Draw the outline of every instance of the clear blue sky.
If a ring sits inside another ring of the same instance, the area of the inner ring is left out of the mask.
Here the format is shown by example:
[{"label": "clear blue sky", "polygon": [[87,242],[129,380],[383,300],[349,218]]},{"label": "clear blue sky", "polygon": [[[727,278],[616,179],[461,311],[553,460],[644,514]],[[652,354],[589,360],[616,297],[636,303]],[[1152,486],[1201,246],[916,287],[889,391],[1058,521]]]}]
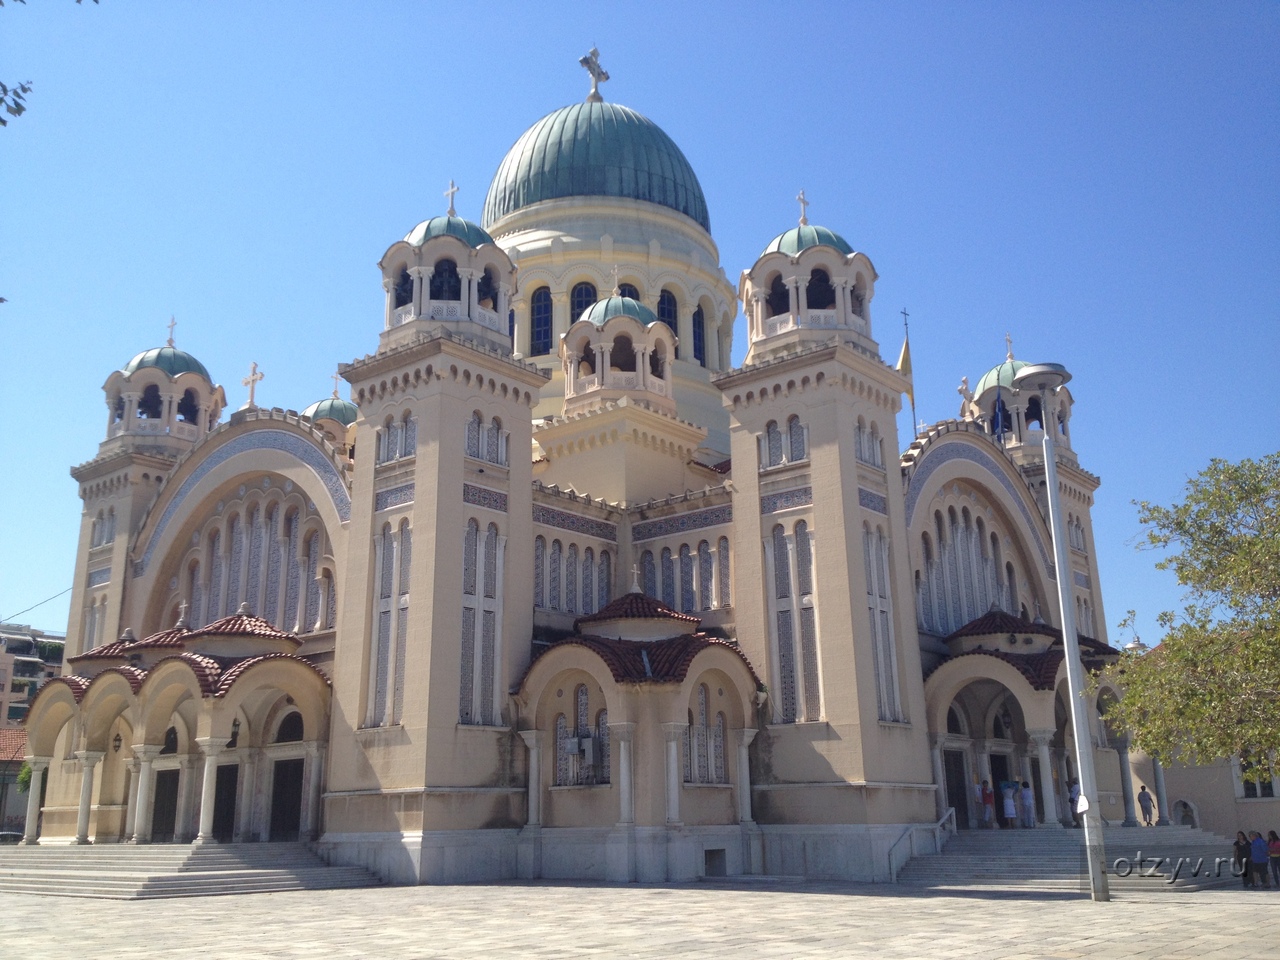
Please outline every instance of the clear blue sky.
[{"label": "clear blue sky", "polygon": [[[107,422],[101,383],[136,352],[163,343],[170,314],[177,316],[177,344],[201,358],[238,408],[251,360],[266,372],[258,402],[297,410],[328,394],[335,365],[374,350],[383,312],[377,259],[418,221],[444,211],[447,181],[459,182],[458,212],[479,221],[485,189],[505,150],[539,116],[585,96],[588,80],[576,61],[594,42],[613,77],[604,94],[651,117],[681,145],[703,183],[724,267],[732,283],[774,235],[795,223],[797,190],[807,190],[811,220],[837,230],[870,256],[880,275],[871,317],[886,357],[897,358],[903,306],[910,310],[918,416],[931,421],[957,414],[956,385],[1002,360],[1006,330],[1020,359],[1061,361],[1075,374],[1073,437],[1082,465],[1103,478],[1093,514],[1109,624],[1136,607],[1144,640],[1158,640],[1155,612],[1179,604],[1178,586],[1133,546],[1140,532],[1132,499],[1170,502],[1211,457],[1242,458],[1280,449],[1274,382],[1280,347],[1280,11],[1275,3],[783,3],[481,4],[309,2],[225,3],[39,0],[0,7],[0,79],[34,81],[29,113],[0,131],[4,187],[0,239],[0,325],[7,354],[0,396],[9,423],[0,529],[0,618],[69,587],[81,506],[67,467],[93,457]],[[17,618],[48,630],[66,628],[66,596]],[[734,358],[746,350],[740,319]]]}]

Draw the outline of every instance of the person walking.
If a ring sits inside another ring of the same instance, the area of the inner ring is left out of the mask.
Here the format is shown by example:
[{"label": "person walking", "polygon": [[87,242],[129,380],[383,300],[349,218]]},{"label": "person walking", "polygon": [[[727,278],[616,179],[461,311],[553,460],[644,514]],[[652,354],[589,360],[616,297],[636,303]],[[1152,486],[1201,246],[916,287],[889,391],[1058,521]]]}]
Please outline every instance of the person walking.
[{"label": "person walking", "polygon": [[994,795],[988,781],[984,779],[982,782],[981,791],[983,810],[983,820],[985,828],[996,828],[995,818]]},{"label": "person walking", "polygon": [[1015,792],[1016,786],[1014,782],[1005,781],[1002,786],[1003,812],[1006,828],[1012,829],[1018,826],[1017,804]]},{"label": "person walking", "polygon": [[1268,862],[1269,854],[1267,842],[1259,831],[1253,831],[1251,835],[1251,844],[1250,867],[1252,886],[1256,888],[1270,889],[1270,878],[1268,872]]},{"label": "person walking", "polygon": [[1078,779],[1074,778],[1070,781],[1069,794],[1069,806],[1073,821],[1073,826],[1080,827],[1080,813],[1078,809],[1078,804],[1081,793],[1081,790]]},{"label": "person walking", "polygon": [[1251,843],[1243,831],[1238,831],[1233,846],[1233,870],[1241,879],[1243,888],[1248,888],[1250,884],[1250,867]]},{"label": "person walking", "polygon": [[1141,785],[1137,799],[1142,812],[1143,820],[1145,826],[1153,826],[1153,816],[1154,800],[1152,794],[1148,792],[1145,785]]},{"label": "person walking", "polygon": [[1036,825],[1036,815],[1034,793],[1029,782],[1024,780],[1021,786],[1021,797],[1023,824],[1026,828],[1034,828]]},{"label": "person walking", "polygon": [[1275,830],[1270,830],[1268,836],[1268,849],[1271,875],[1273,883],[1276,889],[1280,889],[1280,838]]}]

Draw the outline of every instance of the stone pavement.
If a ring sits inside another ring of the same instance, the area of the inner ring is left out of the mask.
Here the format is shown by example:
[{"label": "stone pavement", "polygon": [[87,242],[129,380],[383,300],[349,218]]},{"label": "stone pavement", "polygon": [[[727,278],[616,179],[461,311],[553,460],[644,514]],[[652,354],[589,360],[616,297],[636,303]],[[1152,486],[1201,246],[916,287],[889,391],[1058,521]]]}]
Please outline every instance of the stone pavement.
[{"label": "stone pavement", "polygon": [[1270,921],[1280,904],[1278,891],[1211,890],[1181,894],[1127,894],[1113,903],[1095,905],[1078,894],[936,894],[878,885],[750,882],[657,886],[577,884],[522,884],[379,888],[130,902],[64,899],[8,894],[0,911],[0,938],[8,955],[39,960],[113,960],[117,958],[326,958],[520,957],[763,958],[1095,958],[1274,958],[1276,949]]}]

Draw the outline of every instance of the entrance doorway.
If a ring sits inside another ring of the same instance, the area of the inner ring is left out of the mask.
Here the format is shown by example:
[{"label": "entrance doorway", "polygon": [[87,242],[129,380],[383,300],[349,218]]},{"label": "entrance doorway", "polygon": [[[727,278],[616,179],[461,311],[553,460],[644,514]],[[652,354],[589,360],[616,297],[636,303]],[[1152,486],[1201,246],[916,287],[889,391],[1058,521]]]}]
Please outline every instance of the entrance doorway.
[{"label": "entrance doorway", "polygon": [[162,770],[155,773],[155,787],[151,833],[151,842],[162,843],[169,843],[175,840],[179,785],[179,770]]},{"label": "entrance doorway", "polygon": [[964,752],[959,750],[944,750],[943,754],[944,766],[945,786],[948,805],[954,807],[957,829],[969,829],[971,825],[968,800],[969,796],[968,782],[965,769]]},{"label": "entrance doorway", "polygon": [[269,840],[274,841],[295,841],[299,839],[303,785],[304,759],[299,759],[279,760],[274,763],[270,831]]},{"label": "entrance doorway", "polygon": [[212,830],[214,839],[222,843],[231,842],[234,838],[234,832],[239,766],[235,765],[223,765],[217,767],[215,786],[214,811]]}]

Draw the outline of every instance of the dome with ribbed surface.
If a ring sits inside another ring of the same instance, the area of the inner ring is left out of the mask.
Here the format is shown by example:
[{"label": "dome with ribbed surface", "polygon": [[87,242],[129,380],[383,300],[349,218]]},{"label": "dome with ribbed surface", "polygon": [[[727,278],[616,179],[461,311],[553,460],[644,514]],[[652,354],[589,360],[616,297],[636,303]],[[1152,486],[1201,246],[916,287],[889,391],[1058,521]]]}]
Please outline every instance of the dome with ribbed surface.
[{"label": "dome with ribbed surface", "polygon": [[648,201],[687,215],[709,232],[709,218],[703,191],[689,162],[674,141],[652,121],[625,106],[603,102],[584,102],[561,108],[540,119],[522,135],[504,157],[491,184],[485,202],[483,222],[486,229],[512,212],[542,201],[568,197],[599,196]]},{"label": "dome with ribbed surface", "polygon": [[350,401],[335,397],[329,397],[312,404],[302,412],[302,416],[313,420],[328,419],[335,420],[348,427],[358,418],[358,407]]},{"label": "dome with ribbed surface", "polygon": [[137,355],[122,368],[122,373],[131,374],[141,368],[152,367],[160,369],[171,377],[187,372],[197,372],[212,384],[212,379],[204,365],[188,353],[171,346],[149,349]]},{"label": "dome with ribbed surface", "polygon": [[438,236],[454,236],[474,248],[494,242],[488,233],[474,222],[455,216],[437,216],[417,225],[404,239],[413,246],[419,246],[429,239]]},{"label": "dome with ribbed surface", "polygon": [[803,223],[779,235],[765,248],[762,255],[774,252],[779,252],[793,257],[803,250],[813,246],[824,245],[833,247],[846,256],[851,255],[854,251],[850,244],[839,234],[822,226]]},{"label": "dome with ribbed surface", "polygon": [[1028,361],[1014,360],[1010,358],[990,370],[980,379],[974,392],[975,397],[981,396],[986,390],[1000,387],[1007,390],[1013,388],[1013,378],[1020,370],[1028,365]]},{"label": "dome with ribbed surface", "polygon": [[584,311],[579,319],[589,321],[601,327],[610,319],[616,316],[630,316],[646,326],[656,322],[658,318],[652,310],[643,304],[629,297],[613,296],[598,301]]}]

